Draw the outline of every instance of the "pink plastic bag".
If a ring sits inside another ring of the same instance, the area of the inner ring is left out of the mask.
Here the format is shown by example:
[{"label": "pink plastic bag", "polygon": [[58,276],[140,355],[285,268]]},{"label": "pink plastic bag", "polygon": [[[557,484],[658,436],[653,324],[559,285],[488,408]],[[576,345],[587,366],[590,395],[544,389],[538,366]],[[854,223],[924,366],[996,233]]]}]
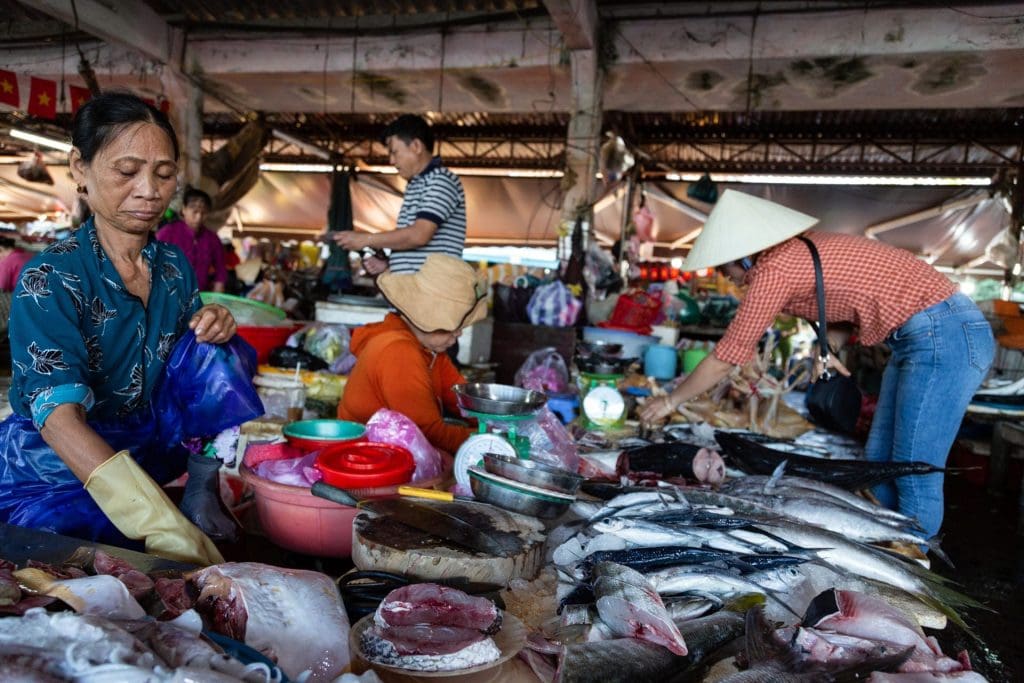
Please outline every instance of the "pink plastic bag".
[{"label": "pink plastic bag", "polygon": [[518,386],[539,392],[564,393],[568,391],[569,384],[569,373],[565,361],[554,347],[546,347],[531,353],[516,373],[514,383]]},{"label": "pink plastic bag", "polygon": [[265,460],[259,463],[255,469],[256,474],[262,478],[278,483],[295,486],[308,487],[322,478],[322,472],[313,466],[320,451],[315,451],[298,458],[292,458],[272,460]]},{"label": "pink plastic bag", "polygon": [[558,418],[548,407],[544,406],[533,419],[512,423],[504,423],[499,420],[491,422],[491,426],[508,431],[515,428],[519,435],[528,438],[530,445],[530,458],[541,463],[576,473],[580,462],[579,453],[575,440]]},{"label": "pink plastic bag", "polygon": [[367,441],[386,443],[405,447],[413,454],[415,465],[412,483],[439,477],[443,467],[440,453],[434,448],[411,419],[399,412],[386,409],[379,409],[366,424],[366,437]]}]

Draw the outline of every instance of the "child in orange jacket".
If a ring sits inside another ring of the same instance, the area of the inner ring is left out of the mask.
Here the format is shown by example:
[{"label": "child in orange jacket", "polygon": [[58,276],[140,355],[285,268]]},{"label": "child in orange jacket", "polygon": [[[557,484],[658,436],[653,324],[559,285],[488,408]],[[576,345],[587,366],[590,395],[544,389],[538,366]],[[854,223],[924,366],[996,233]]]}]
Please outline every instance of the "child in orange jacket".
[{"label": "child in orange jacket", "polygon": [[382,273],[378,279],[378,287],[397,312],[388,314],[384,321],[362,327],[353,333],[350,347],[357,360],[350,375],[338,408],[338,418],[364,423],[379,409],[386,408],[402,413],[414,421],[433,446],[452,454],[473,432],[467,428],[443,422],[444,411],[458,413],[452,386],[466,381],[445,352],[455,343],[463,329],[486,316],[486,285],[479,281],[472,267],[458,258],[441,254],[430,254],[417,274]]}]

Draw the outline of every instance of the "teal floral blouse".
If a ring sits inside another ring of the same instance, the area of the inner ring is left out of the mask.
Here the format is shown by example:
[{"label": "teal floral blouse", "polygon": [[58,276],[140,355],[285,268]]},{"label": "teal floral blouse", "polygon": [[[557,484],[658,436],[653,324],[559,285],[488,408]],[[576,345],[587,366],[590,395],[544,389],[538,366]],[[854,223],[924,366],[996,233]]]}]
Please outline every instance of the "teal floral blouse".
[{"label": "teal floral blouse", "polygon": [[13,410],[41,428],[54,409],[64,403],[80,403],[86,410],[89,421],[115,421],[147,406],[172,349],[200,304],[196,278],[183,253],[177,247],[151,239],[142,252],[149,266],[152,283],[147,307],[128,290],[97,239],[95,224],[91,218],[69,237],[51,245],[23,268],[13,295],[9,328],[13,366],[10,400]]}]

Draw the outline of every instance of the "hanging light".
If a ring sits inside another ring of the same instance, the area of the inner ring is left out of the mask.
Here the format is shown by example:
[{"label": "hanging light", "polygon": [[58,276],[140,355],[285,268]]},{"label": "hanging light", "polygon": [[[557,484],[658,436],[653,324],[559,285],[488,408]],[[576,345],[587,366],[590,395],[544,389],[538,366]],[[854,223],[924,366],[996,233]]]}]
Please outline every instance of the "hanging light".
[{"label": "hanging light", "polygon": [[11,137],[33,143],[38,145],[56,149],[65,153],[69,153],[72,149],[72,145],[66,142],[50,138],[26,131],[18,129],[11,129],[9,133]]}]

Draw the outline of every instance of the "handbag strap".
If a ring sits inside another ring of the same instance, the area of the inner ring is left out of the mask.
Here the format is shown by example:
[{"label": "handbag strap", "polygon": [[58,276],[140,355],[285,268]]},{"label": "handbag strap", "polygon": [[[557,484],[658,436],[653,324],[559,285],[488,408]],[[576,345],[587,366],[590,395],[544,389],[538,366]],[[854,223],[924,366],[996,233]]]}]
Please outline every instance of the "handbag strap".
[{"label": "handbag strap", "polygon": [[823,366],[822,379],[828,380],[832,374],[828,371],[827,364],[830,350],[827,339],[827,325],[825,313],[825,294],[822,267],[819,252],[813,242],[809,238],[798,234],[797,238],[806,244],[811,254],[815,272],[816,295],[819,320],[817,326],[813,321],[809,321],[818,336],[819,356]]}]

